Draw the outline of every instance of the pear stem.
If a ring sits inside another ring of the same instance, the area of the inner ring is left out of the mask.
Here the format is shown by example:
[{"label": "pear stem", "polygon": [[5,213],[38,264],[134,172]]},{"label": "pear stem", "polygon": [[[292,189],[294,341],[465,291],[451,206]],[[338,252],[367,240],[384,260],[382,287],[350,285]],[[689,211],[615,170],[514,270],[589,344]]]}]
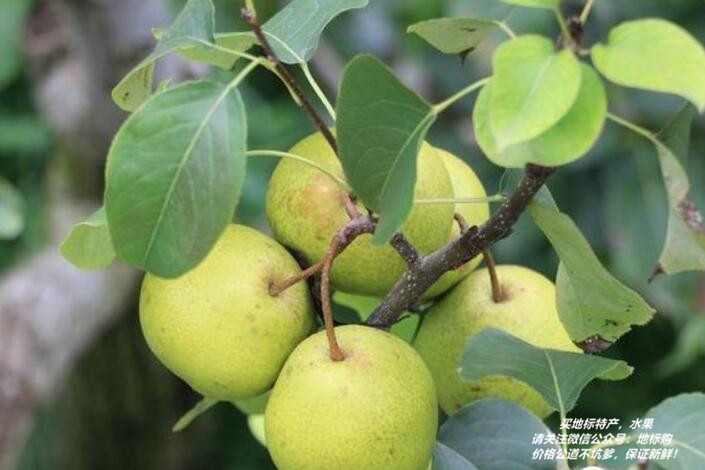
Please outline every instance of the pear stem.
[{"label": "pear stem", "polygon": [[459,230],[461,234],[468,230],[470,228],[469,227],[466,220],[465,219],[461,214],[456,212],[455,214],[454,212],[454,219],[456,222],[458,226]]},{"label": "pear stem", "polygon": [[345,356],[338,343],[335,333],[335,328],[333,318],[330,291],[330,272],[332,268],[333,261],[340,247],[341,241],[339,237],[335,236],[331,245],[328,253],[324,261],[321,280],[321,298],[323,315],[327,339],[329,344],[329,351],[330,357],[333,361],[338,362],[344,360]]},{"label": "pear stem", "polygon": [[350,219],[355,219],[361,215],[353,199],[353,197],[348,191],[344,191],[343,196],[342,196],[346,211]]},{"label": "pear stem", "polygon": [[271,284],[269,288],[269,292],[271,296],[276,296],[278,295],[290,287],[307,278],[321,271],[324,263],[323,261],[319,261],[311,266],[289,277],[277,282]]},{"label": "pear stem", "polygon": [[361,215],[351,220],[341,227],[331,242],[328,252],[323,262],[321,274],[321,300],[324,323],[330,351],[330,356],[333,361],[342,361],[345,357],[343,352],[337,342],[334,327],[330,290],[330,275],[335,257],[351,244],[359,235],[366,233],[373,233],[376,226],[375,222],[370,215]]},{"label": "pear stem", "polygon": [[504,299],[504,295],[501,284],[498,278],[497,274],[496,265],[493,257],[489,249],[485,249],[483,252],[483,256],[485,260],[489,274],[491,284],[492,292],[492,298],[495,303],[501,303]]}]

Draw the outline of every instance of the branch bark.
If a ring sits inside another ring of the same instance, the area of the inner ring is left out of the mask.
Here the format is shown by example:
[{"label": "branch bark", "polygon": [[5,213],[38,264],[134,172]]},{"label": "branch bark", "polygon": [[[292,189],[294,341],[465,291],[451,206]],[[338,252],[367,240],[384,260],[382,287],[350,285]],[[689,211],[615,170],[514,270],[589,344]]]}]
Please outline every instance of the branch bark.
[{"label": "branch bark", "polygon": [[415,304],[426,290],[445,272],[458,268],[498,241],[509,235],[513,226],[554,169],[530,164],[526,166],[524,176],[511,195],[500,207],[485,224],[479,227],[472,227],[462,233],[457,239],[433,253],[420,258],[417,263],[409,268],[385,297],[367,321],[368,325],[383,329],[387,329],[396,322],[399,316]]}]

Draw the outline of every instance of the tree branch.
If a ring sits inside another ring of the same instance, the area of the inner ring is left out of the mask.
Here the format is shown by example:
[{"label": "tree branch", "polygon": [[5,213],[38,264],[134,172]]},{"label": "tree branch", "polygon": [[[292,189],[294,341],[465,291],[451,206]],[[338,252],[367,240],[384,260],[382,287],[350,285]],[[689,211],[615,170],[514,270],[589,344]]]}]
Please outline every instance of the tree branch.
[{"label": "tree branch", "polygon": [[316,127],[319,129],[337,155],[337,142],[331,131],[315,108],[291,73],[282,63],[274,52],[253,11],[246,8],[241,13],[243,20],[249,25],[268,58],[273,63],[276,70],[299,99],[302,105],[311,118]]},{"label": "tree branch", "polygon": [[367,321],[368,325],[384,329],[390,327],[404,311],[413,306],[427,289],[445,272],[458,268],[498,241],[509,235],[513,226],[532,199],[553,171],[551,168],[528,164],[525,169],[525,173],[512,194],[500,207],[487,222],[478,228],[473,227],[463,233],[453,241],[435,252],[420,258],[416,264],[408,269],[385,297]]},{"label": "tree branch", "polygon": [[410,268],[417,266],[421,256],[414,246],[408,241],[404,235],[397,231],[390,240],[391,245],[406,262]]}]

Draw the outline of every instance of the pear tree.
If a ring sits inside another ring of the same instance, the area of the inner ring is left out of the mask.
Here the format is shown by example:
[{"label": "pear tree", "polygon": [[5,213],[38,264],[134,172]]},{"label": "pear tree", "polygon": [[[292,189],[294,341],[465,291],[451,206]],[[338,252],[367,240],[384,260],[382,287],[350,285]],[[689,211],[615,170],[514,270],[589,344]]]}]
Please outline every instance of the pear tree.
[{"label": "pear tree", "polygon": [[[407,29],[442,54],[466,56],[492,35],[503,37],[492,54],[492,73],[434,104],[406,86],[382,60],[368,53],[355,56],[345,65],[335,102],[325,95],[308,66],[326,26],[340,14],[367,7],[368,0],[294,0],[262,23],[251,0],[240,5],[247,30],[216,32],[213,0],[188,0],[170,27],[155,31],[156,46],[115,86],[111,98],[128,113],[107,154],[104,207],[69,233],[60,250],[69,261],[84,269],[98,269],[119,261],[146,272],[140,296],[140,319],[145,340],[160,362],[204,398],[173,427],[177,432],[220,401],[250,414],[249,425],[280,470],[576,468],[596,462],[568,459],[572,445],[566,440],[549,444],[554,460],[536,460],[532,453],[531,436],[556,432],[541,420],[554,413],[565,421],[588,382],[623,380],[634,371],[626,362],[602,354],[631,329],[650,322],[656,310],[636,292],[604,267],[575,222],[546,187],[552,175],[585,156],[597,144],[606,124],[636,134],[651,144],[662,171],[668,206],[668,227],[653,276],[705,270],[705,234],[701,213],[691,197],[686,159],[692,120],[705,109],[705,48],[681,26],[659,18],[635,18],[614,26],[602,40],[588,45],[581,34],[598,0],[587,0],[578,15],[568,17],[562,0],[490,0],[505,10],[544,9],[556,19],[558,37],[515,33],[507,18],[430,18]],[[288,150],[252,148],[247,143],[248,108],[239,88],[257,68],[273,74],[317,130]],[[467,162],[430,142],[427,134],[440,115],[475,93],[474,107],[466,110],[478,146],[491,163],[506,170],[498,191],[490,193]],[[694,392],[653,405],[664,432],[675,433],[668,447],[681,453],[677,464],[659,462],[666,468],[705,468],[702,421],[685,419],[702,413],[705,396]],[[548,239],[561,263],[548,277],[526,267],[494,264],[491,248],[510,235],[524,213]],[[609,87],[625,87],[680,97],[683,106],[663,129],[654,133],[611,109]],[[266,206],[269,234],[238,224],[237,209],[246,176],[248,158],[280,158],[267,189]],[[216,77],[178,83],[154,83],[154,64],[169,53],[223,70]],[[333,313],[333,297],[355,309],[360,319],[345,325]]]}]

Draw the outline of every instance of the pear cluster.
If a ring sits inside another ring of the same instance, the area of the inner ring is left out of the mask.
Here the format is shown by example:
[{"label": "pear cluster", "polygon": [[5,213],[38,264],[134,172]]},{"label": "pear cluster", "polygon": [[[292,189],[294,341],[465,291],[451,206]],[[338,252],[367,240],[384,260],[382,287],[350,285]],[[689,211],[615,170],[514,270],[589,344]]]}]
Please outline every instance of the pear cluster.
[{"label": "pear cluster", "polygon": [[[474,271],[481,260],[478,256],[457,270],[446,273],[423,295],[423,302],[432,302],[411,344],[387,332],[360,325],[339,326],[333,329],[344,358],[332,360],[326,331],[318,331],[313,300],[305,280],[276,293],[271,287],[302,272],[289,250],[299,253],[309,265],[322,261],[337,230],[348,220],[343,199],[345,188],[317,167],[344,178],[339,162],[320,132],[303,139],[289,152],[315,162],[316,166],[284,158],[273,173],[267,196],[267,214],[274,238],[246,226],[229,225],[206,258],[195,268],[177,279],[162,279],[150,274],[144,278],[140,299],[140,322],[148,345],[162,363],[204,397],[233,403],[248,415],[252,433],[267,447],[274,462],[282,470],[316,469],[423,470],[430,468],[438,423],[438,408],[450,415],[476,399],[499,396],[520,403],[543,418],[551,409],[530,387],[506,377],[491,377],[472,383],[463,382],[456,371],[466,340],[486,326],[498,327],[538,346],[577,351],[558,319],[553,283],[536,272],[517,266],[497,266],[503,297],[495,300],[486,269]],[[332,288],[349,294],[382,297],[403,274],[407,265],[390,246],[374,246],[369,235],[362,235],[336,258],[331,274]],[[482,184],[468,164],[450,153],[424,142],[419,153],[415,200],[486,197]],[[418,203],[401,230],[422,255],[437,250],[459,234],[456,212],[471,226],[483,223],[490,216],[488,204]]]}]

